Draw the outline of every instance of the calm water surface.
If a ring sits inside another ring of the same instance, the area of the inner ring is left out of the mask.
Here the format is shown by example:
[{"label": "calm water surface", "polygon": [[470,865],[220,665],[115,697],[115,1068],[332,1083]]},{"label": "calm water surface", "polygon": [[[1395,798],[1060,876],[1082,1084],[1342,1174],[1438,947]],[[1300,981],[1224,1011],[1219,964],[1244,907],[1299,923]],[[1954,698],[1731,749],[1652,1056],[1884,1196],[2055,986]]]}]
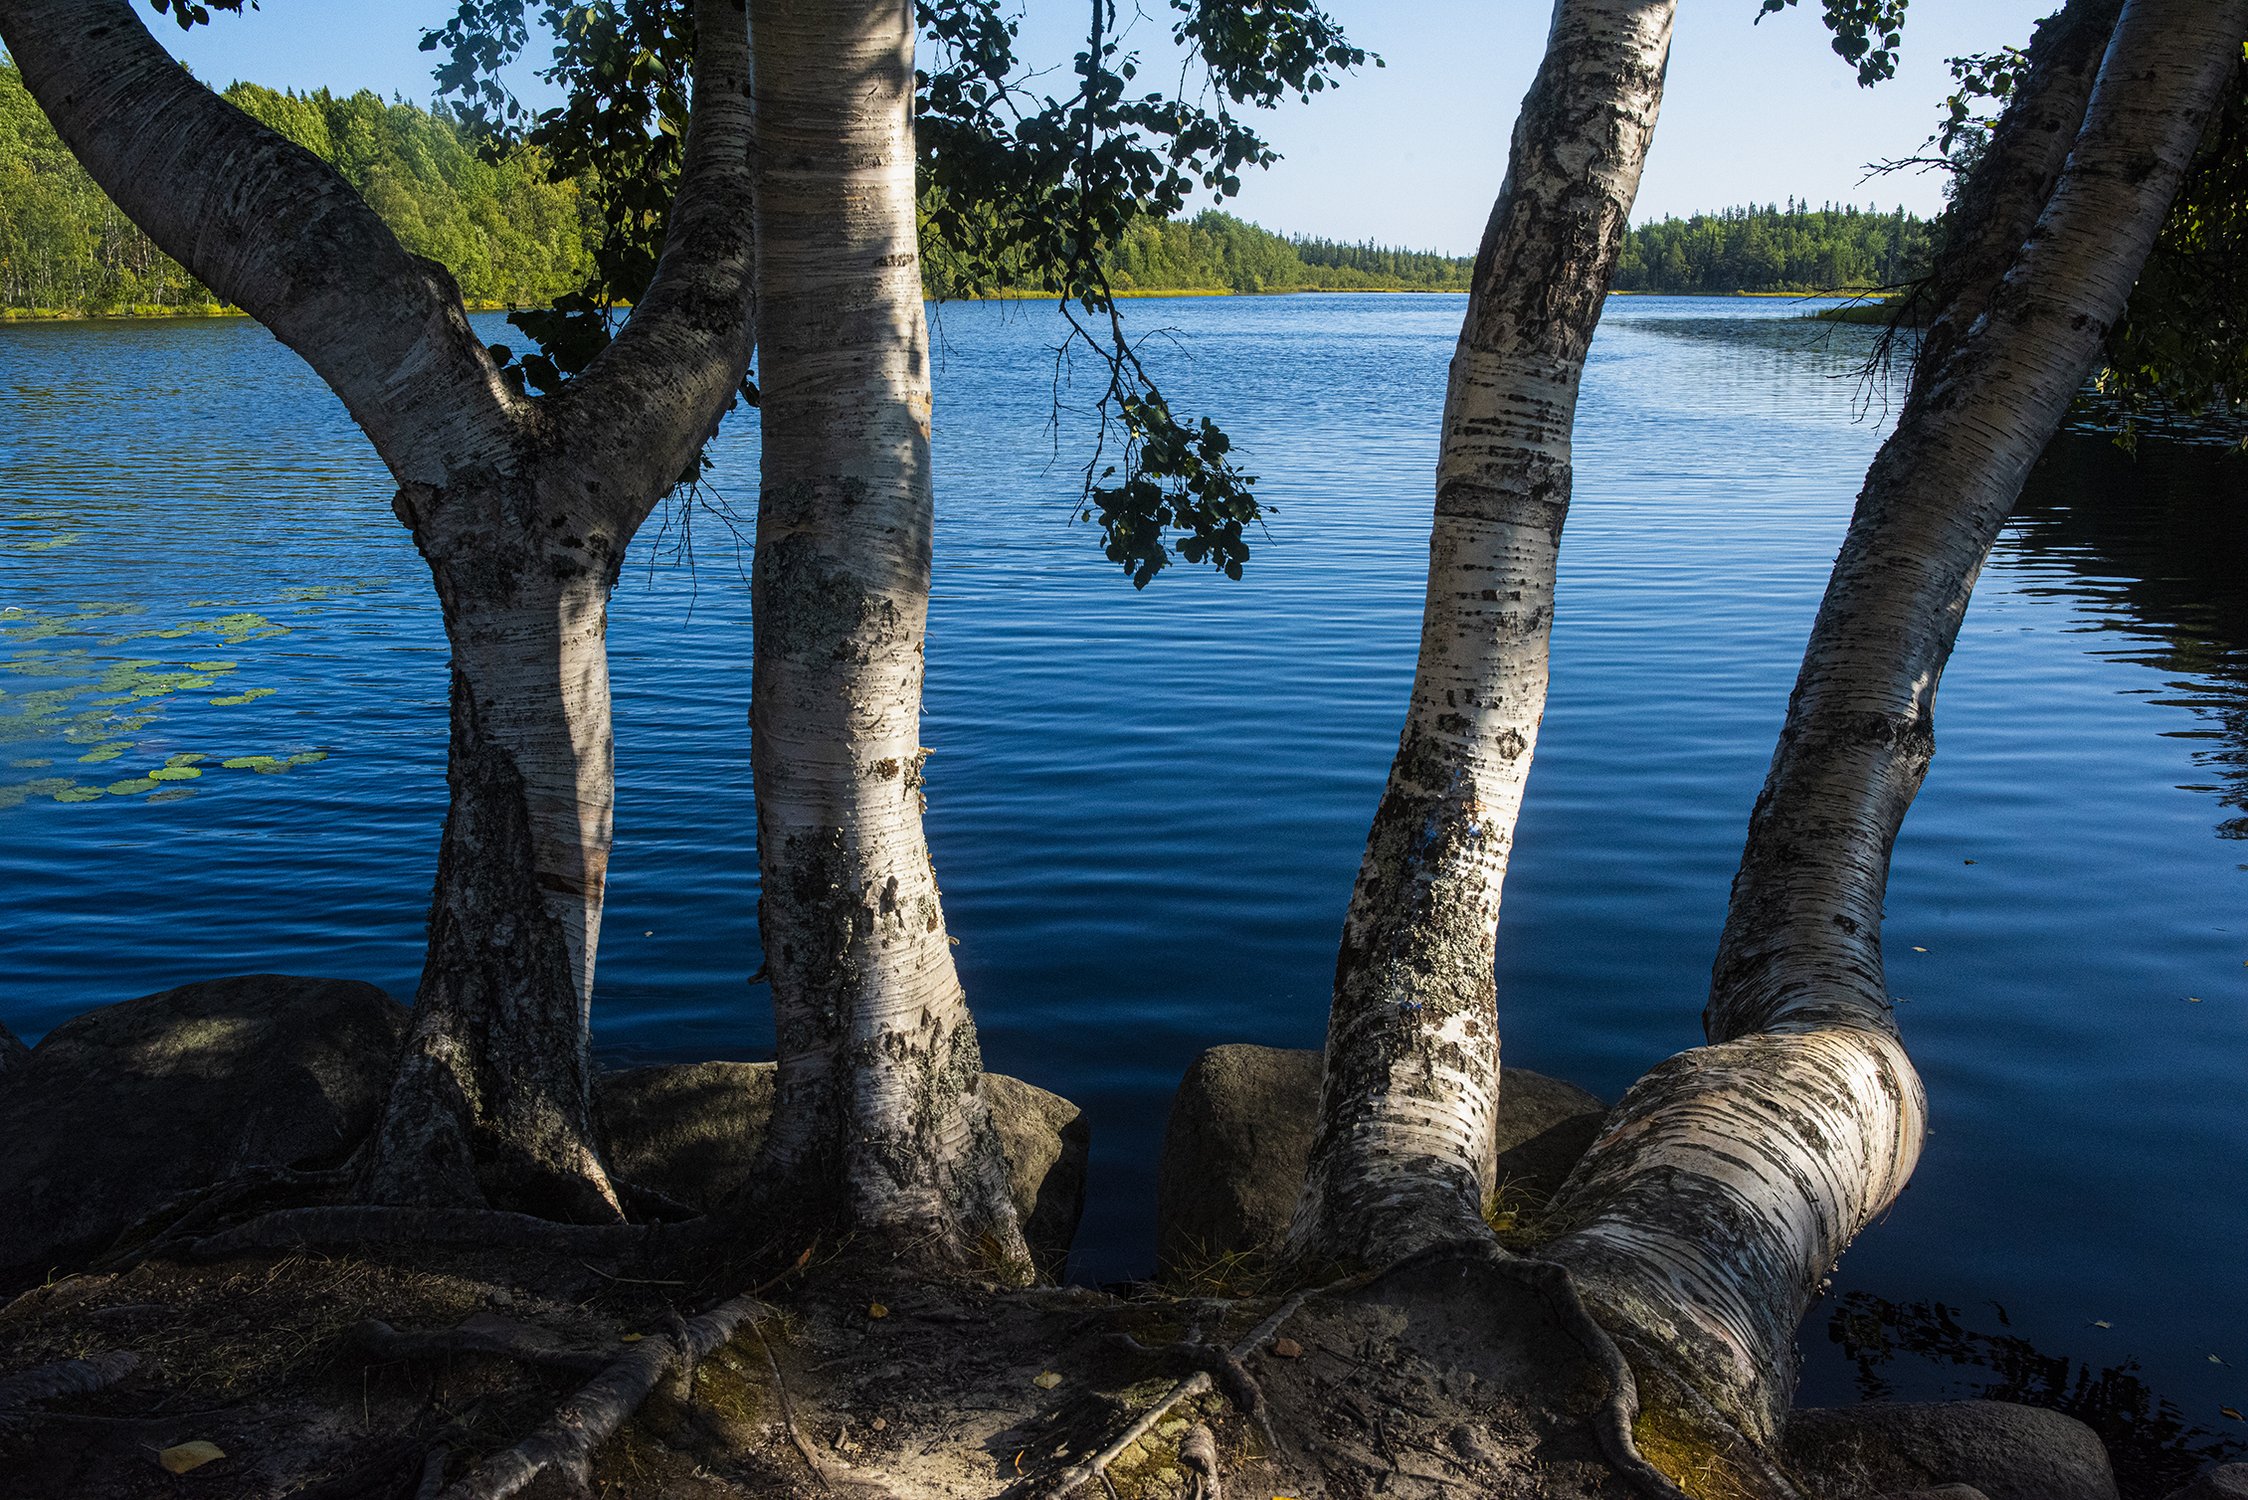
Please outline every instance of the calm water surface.
[{"label": "calm water surface", "polygon": [[[1461,298],[1300,297],[1132,303],[1183,406],[1221,414],[1278,510],[1242,584],[1178,569],[1135,594],[1069,519],[1077,429],[1049,430],[1051,313],[1009,304],[946,308],[937,333],[939,524],[927,702],[931,836],[990,1064],[1068,1094],[1092,1116],[1097,1166],[1077,1267],[1094,1279],[1145,1272],[1152,1258],[1152,1162],[1170,1092],[1193,1054],[1218,1041],[1318,1044],[1339,920],[1401,715],[1418,623],[1438,405]],[[1932,1098],[1934,1135],[1911,1190],[1843,1263],[1835,1292],[1941,1303],[2098,1368],[2131,1360],[2197,1424],[2242,1433],[2216,1409],[2248,1406],[2248,864],[2248,605],[2243,467],[2152,443],[2135,464],[2096,439],[2064,439],[2041,470],[1982,582],[1944,686],[1937,763],[1899,844],[1886,925],[1893,989]],[[0,890],[0,1016],[29,1039],[85,1008],[208,976],[263,969],[360,977],[411,995],[443,801],[445,649],[424,574],[365,442],[302,364],[251,323],[0,327]],[[1781,302],[1617,299],[1592,353],[1557,617],[1553,695],[1506,897],[1498,975],[1509,1059],[1614,1095],[1652,1061],[1691,1044],[1742,829],[1853,493],[1884,428],[1850,377],[1863,331],[1812,332]],[[612,1063],[771,1055],[759,967],[748,740],[747,526],[674,509],[638,543],[613,610],[620,808],[594,1025]],[[745,414],[719,440],[716,501],[753,512],[756,431]],[[1805,1330],[1808,1399],[1848,1399],[1854,1385],[1820,1310]],[[1908,1359],[1883,1372],[1904,1392],[1955,1390],[1959,1373]]]}]

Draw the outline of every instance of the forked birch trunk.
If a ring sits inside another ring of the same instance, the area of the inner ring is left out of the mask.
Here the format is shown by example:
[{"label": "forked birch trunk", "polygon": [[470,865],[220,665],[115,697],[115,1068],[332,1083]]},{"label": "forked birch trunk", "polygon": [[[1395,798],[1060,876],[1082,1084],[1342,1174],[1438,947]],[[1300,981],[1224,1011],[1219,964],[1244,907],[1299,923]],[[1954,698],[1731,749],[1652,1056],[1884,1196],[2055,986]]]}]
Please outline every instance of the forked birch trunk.
[{"label": "forked birch trunk", "polygon": [[1925,285],[1915,289],[1912,299],[1931,313],[1914,354],[1915,375],[1925,376],[1940,368],[1982,313],[2049,201],[2081,126],[2123,0],[2071,0],[2060,10],[2038,24],[2027,50],[2031,67],[1993,129],[1980,160],[1964,179],[1943,218],[1947,241]]},{"label": "forked birch trunk", "polygon": [[1849,1241],[1905,1186],[1925,1133],[1923,1088],[1899,1041],[1882,967],[1879,923],[1893,840],[1931,757],[1933,699],[1976,576],[2027,473],[2090,371],[2168,210],[2186,165],[2248,39],[2248,0],[2128,0],[2112,35],[2075,146],[2040,218],[1982,314],[1911,400],[1871,468],[1815,626],[1735,883],[1704,1022],[1712,1044],[1662,1064],[1630,1090],[1555,1206],[1576,1226],[1547,1252],[1570,1269],[1642,1370],[1758,1443],[1776,1435],[1794,1390],[1796,1326]]},{"label": "forked birch trunk", "polygon": [[1501,890],[1544,706],[1558,545],[1571,493],[1571,429],[1583,365],[1618,252],[1660,102],[1675,0],[1559,0],[1544,61],[1514,127],[1509,167],[1476,263],[1471,297],[1448,385],[1420,650],[1408,715],[1348,910],[1334,980],[1318,1131],[1289,1246],[1297,1258],[1380,1262],[1426,1242],[1485,1234],[1481,1215],[1494,1173],[1493,1131],[1500,1073],[1493,958]]},{"label": "forked birch trunk", "polygon": [[698,0],[694,111],[666,246],[653,282],[610,348],[562,393],[528,401],[502,381],[443,269],[409,255],[365,203],[325,164],[218,99],[163,53],[125,0],[0,0],[0,31],[42,107],[95,180],[166,252],[302,355],[341,397],[400,485],[394,508],[431,567],[453,650],[450,793],[425,966],[407,1052],[377,1135],[364,1187],[381,1201],[484,1201],[572,1218],[615,1218],[619,1208],[591,1133],[588,1015],[611,830],[612,756],[604,635],[607,598],[630,538],[722,416],[749,363],[753,263],[748,35],[740,0]]},{"label": "forked birch trunk", "polygon": [[950,951],[923,822],[920,718],[933,520],[929,459],[931,396],[915,215],[914,12],[909,0],[752,0],[762,152],[758,187],[763,473],[754,568],[753,758],[762,882],[760,917],[778,1033],[777,1095],[760,1177],[766,1189],[899,1246],[916,1245],[940,1259],[979,1255],[1028,1263],[983,1093],[980,1049]]}]

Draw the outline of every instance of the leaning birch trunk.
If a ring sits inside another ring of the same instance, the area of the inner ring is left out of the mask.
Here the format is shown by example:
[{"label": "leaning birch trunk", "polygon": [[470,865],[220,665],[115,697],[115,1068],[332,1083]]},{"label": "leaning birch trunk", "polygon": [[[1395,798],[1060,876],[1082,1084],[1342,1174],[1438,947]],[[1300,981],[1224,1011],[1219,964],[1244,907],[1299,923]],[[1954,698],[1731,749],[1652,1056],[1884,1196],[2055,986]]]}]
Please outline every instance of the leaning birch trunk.
[{"label": "leaning birch trunk", "polygon": [[920,719],[933,518],[929,457],[931,398],[915,211],[913,9],[900,0],[754,0],[757,108],[763,131],[758,199],[763,472],[754,567],[753,759],[762,881],[760,921],[777,1021],[777,1100],[759,1175],[761,1188],[893,1244],[922,1246],[939,1260],[983,1253],[1026,1264],[999,1144],[981,1093],[981,1051],[950,952],[924,829]]},{"label": "leaning birch trunk", "polygon": [[364,202],[326,165],[217,98],[163,53],[124,0],[0,0],[0,32],[57,129],[99,184],[162,248],[302,355],[341,397],[400,485],[393,507],[431,567],[453,650],[449,806],[412,1036],[376,1139],[364,1189],[385,1202],[484,1201],[571,1218],[615,1218],[619,1207],[591,1136],[588,1013],[611,825],[611,748],[604,636],[606,601],[630,537],[713,429],[747,369],[752,269],[747,28],[735,0],[700,0],[694,112],[670,232],[656,276],[614,344],[563,393],[529,401],[502,381],[443,269],[409,255]]},{"label": "leaning birch trunk", "polygon": [[1656,120],[1676,0],[1559,0],[1543,64],[1515,125],[1508,173],[1485,234],[1447,392],[1420,650],[1408,715],[1346,917],[1334,981],[1318,1130],[1288,1249],[1298,1259],[1377,1262],[1439,1239],[1480,1236],[1494,1169],[1493,1129],[1500,1073],[1493,956],[1501,886],[1544,705],[1558,546],[1571,491],[1571,432],[1580,378]]},{"label": "leaning birch trunk", "polygon": [[1899,1040],[1880,960],[1879,927],[1892,843],[1931,758],[1933,698],[1977,573],[2028,471],[2088,374],[2166,214],[2188,159],[2248,37],[2248,0],[2128,0],[2106,52],[2080,134],[2047,206],[1981,319],[1924,383],[1872,465],[1813,632],[1768,779],[1754,811],[1704,1018],[1711,1045],[1669,1060],[1631,1089],[1555,1205],[1574,1228],[1547,1251],[1571,1270],[1648,1381],[1680,1404],[1761,1445],[1775,1437],[1794,1392],[1796,1326],[1847,1244],[1903,1187],[1920,1151],[1926,1114],[1922,1086]]}]

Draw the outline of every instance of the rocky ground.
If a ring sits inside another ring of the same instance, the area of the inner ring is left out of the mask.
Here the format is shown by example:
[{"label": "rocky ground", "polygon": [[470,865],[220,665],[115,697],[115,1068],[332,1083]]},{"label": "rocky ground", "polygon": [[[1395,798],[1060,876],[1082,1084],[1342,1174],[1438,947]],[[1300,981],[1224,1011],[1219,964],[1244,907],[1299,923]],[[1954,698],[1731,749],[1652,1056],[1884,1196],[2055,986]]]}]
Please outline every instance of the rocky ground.
[{"label": "rocky ground", "polygon": [[[368,986],[268,977],[203,984],[90,1013],[24,1052],[0,1032],[0,1267],[0,1496],[332,1499],[591,1494],[614,1497],[975,1496],[1601,1497],[1754,1494],[1754,1477],[1636,1412],[1630,1376],[1562,1279],[1534,1260],[1539,1206],[1598,1125],[1601,1103],[1566,1085],[1509,1070],[1501,1144],[1507,1175],[1492,1243],[1325,1285],[1288,1285],[1260,1267],[1301,1178],[1318,1072],[1315,1054],[1220,1047],[1195,1064],[1175,1106],[1162,1170],[1162,1282],[1106,1289],[914,1280],[863,1251],[733,1216],[727,1204],[770,1107],[770,1070],[735,1063],[637,1070],[604,1081],[601,1120],[618,1171],[689,1222],[651,1229],[552,1230],[506,1216],[371,1219],[345,1210],[267,1211],[337,1196],[343,1161],[368,1125],[398,1032],[398,1009]],[[1779,1462],[1805,1496],[2113,1500],[2117,1490],[2096,1437],[2065,1417],[1995,1402],[1798,1413]],[[1059,1275],[1082,1200],[1086,1134],[1073,1106],[1025,1083],[992,1079],[993,1101],[1040,1269]],[[2190,1500],[2248,1497],[2247,1472],[2206,1474]]]}]

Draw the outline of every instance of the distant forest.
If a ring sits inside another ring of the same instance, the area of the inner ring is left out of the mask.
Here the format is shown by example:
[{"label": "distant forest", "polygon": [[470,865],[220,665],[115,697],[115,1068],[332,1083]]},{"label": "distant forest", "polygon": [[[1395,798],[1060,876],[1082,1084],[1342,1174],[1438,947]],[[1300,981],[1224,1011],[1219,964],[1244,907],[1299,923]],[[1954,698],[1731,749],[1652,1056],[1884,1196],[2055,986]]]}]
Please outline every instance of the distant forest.
[{"label": "distant forest", "polygon": [[1619,290],[1681,294],[1863,290],[1896,285],[1922,274],[1935,254],[1934,223],[1907,214],[1901,207],[1889,212],[1832,205],[1815,208],[1791,199],[1784,205],[1751,206],[1645,224],[1629,232],[1612,285]]},{"label": "distant forest", "polygon": [[[230,102],[328,161],[377,209],[409,250],[448,266],[471,302],[494,304],[542,303],[581,284],[590,264],[587,222],[575,183],[551,181],[542,158],[527,148],[490,163],[446,118],[363,91],[343,98],[323,90],[303,96],[237,82],[223,92]],[[0,64],[0,305],[10,310],[91,313],[166,312],[209,308],[214,299],[113,206],[64,147],[10,65]]]},{"label": "distant forest", "polygon": [[[552,180],[536,150],[521,147],[492,162],[446,116],[372,95],[290,94],[238,82],[223,92],[232,103],[329,161],[382,214],[409,249],[449,267],[472,305],[539,305],[578,286],[589,267],[592,226],[578,183]],[[212,310],[213,298],[112,206],[60,143],[11,66],[0,63],[0,309],[13,313],[107,314]],[[1917,275],[1932,257],[1934,225],[1904,213],[1790,202],[1646,224],[1629,233],[1614,284],[1620,290],[1671,293],[1796,292],[1888,286]],[[1469,258],[1308,237],[1283,237],[1224,212],[1205,211],[1190,219],[1145,222],[1130,230],[1111,258],[1110,277],[1119,292],[1465,291],[1473,263]],[[938,276],[932,295],[954,292]]]}]

